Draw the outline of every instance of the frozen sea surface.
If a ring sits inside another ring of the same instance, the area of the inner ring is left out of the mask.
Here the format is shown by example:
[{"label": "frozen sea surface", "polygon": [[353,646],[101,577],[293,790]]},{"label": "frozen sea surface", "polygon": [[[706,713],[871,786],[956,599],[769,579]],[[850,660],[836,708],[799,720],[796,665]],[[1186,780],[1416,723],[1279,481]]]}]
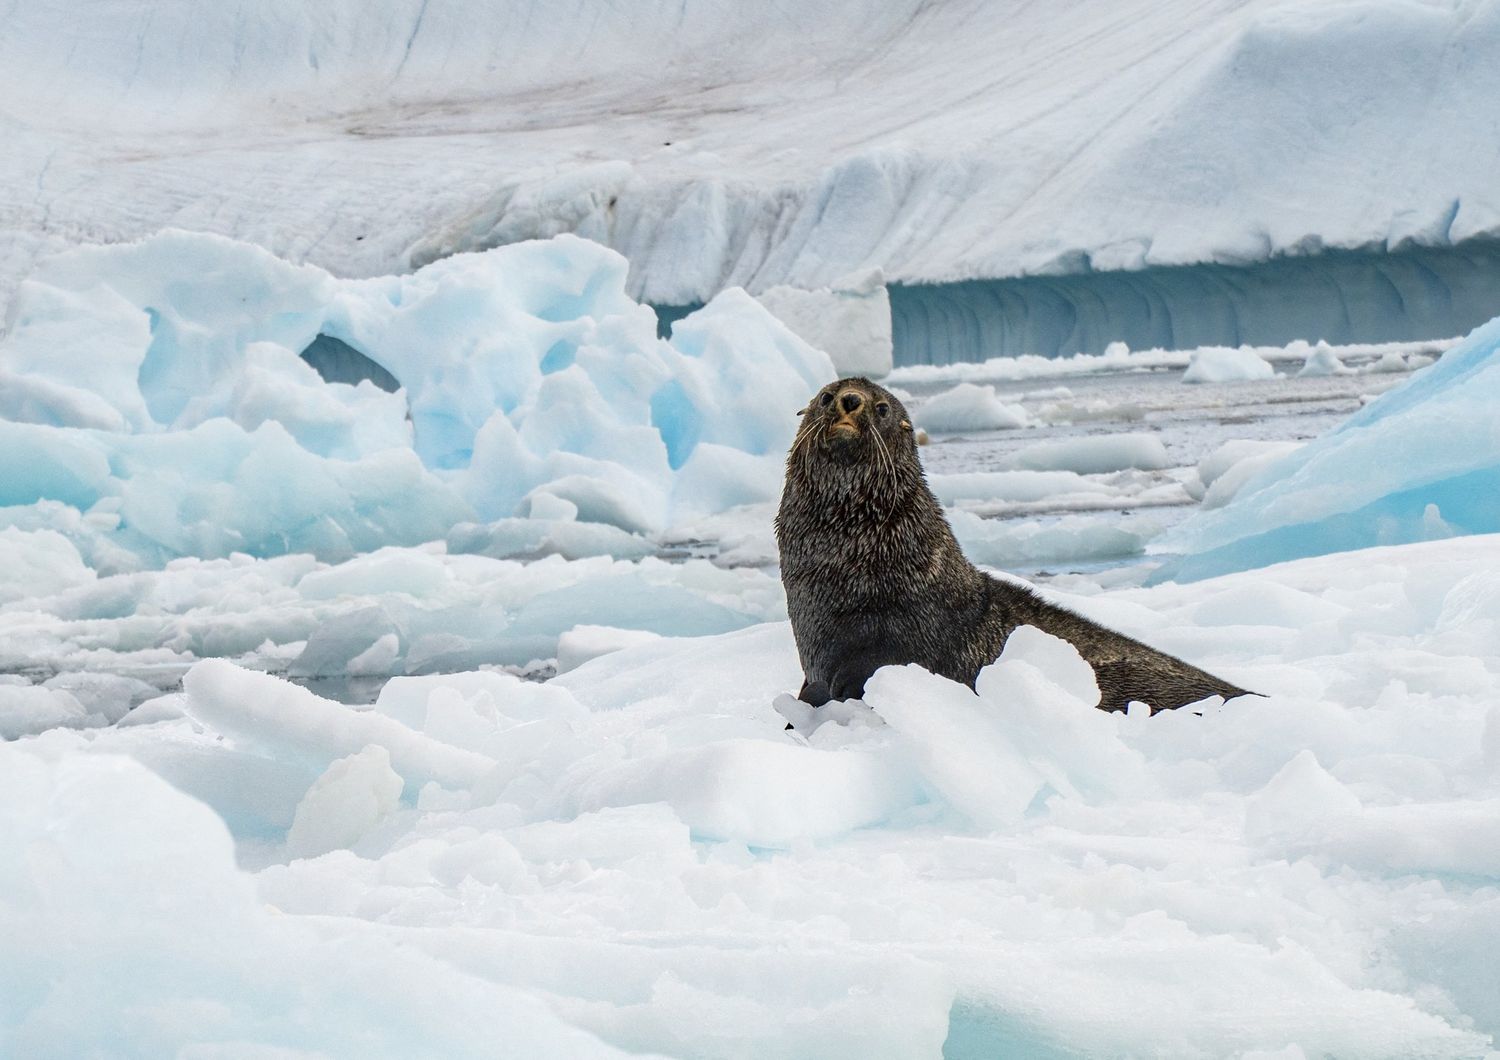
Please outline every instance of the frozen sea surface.
[{"label": "frozen sea surface", "polygon": [[[914,420],[923,427],[923,400],[967,384],[989,386],[997,404],[1017,406],[1028,418],[1024,429],[938,433],[921,454],[940,499],[961,511],[986,517],[985,526],[960,517],[955,523],[961,540],[982,562],[1029,575],[1121,565],[1141,556],[1146,543],[1196,510],[1212,479],[1252,453],[1240,443],[1302,443],[1325,433],[1453,344],[1449,342],[1337,347],[1294,343],[1290,347],[1233,351],[1256,358],[1273,376],[1184,386],[1184,374],[1198,356],[1222,351],[1115,351],[1099,357],[999,359],[977,364],[897,369],[886,382],[915,397]],[[1340,374],[1301,374],[1304,364],[1321,358],[1340,365]],[[1075,480],[1040,477],[1043,471],[1082,472]],[[1222,487],[1213,502],[1223,504],[1232,493]],[[1218,451],[1217,462],[1203,466]]]},{"label": "frozen sea surface", "polygon": [[[903,370],[889,377],[931,439],[921,454],[966,551],[984,565],[1033,575],[1047,597],[1262,693],[1155,716],[1099,713],[1092,674],[1068,645],[1024,630],[971,691],[911,667],[882,670],[859,701],[811,712],[790,697],[801,681],[770,536],[779,463],[802,403],[833,366],[735,291],[658,340],[650,311],[626,296],[621,258],[571,237],[453,259],[409,277],[347,282],[231,242],[171,234],[134,247],[79,251],[39,275],[0,354],[11,500],[0,518],[0,914],[0,1054],[24,1056],[612,1056],[1492,1055],[1500,1028],[1500,684],[1500,538],[1485,534],[1331,555],[1185,584],[1147,585],[1146,546],[1182,515],[1219,512],[1331,438],[1451,400],[1451,380],[1485,381],[1482,343],[1167,351]],[[342,335],[399,384],[327,382],[297,354],[319,334]],[[233,533],[284,525],[286,479],[313,479],[297,535],[241,548]],[[1219,382],[1183,382],[1193,361],[1240,365]],[[1403,483],[1426,467],[1420,451],[1386,448]],[[253,305],[225,296],[257,278]]]},{"label": "frozen sea surface", "polygon": [[[706,503],[654,534],[634,533],[527,502],[530,517],[456,523],[441,540],[417,546],[388,546],[347,559],[299,552],[259,557],[240,552],[175,557],[161,566],[123,548],[118,516],[108,498],[82,510],[54,498],[1,510],[0,549],[10,572],[0,599],[0,672],[50,693],[12,691],[11,736],[60,724],[107,725],[150,696],[173,690],[196,659],[216,657],[287,676],[336,698],[369,702],[390,676],[447,672],[483,666],[543,679],[555,670],[560,638],[576,625],[673,635],[720,632],[784,617],[769,500],[741,504]],[[932,485],[975,562],[1035,579],[1109,570],[1114,583],[1140,581],[1151,571],[1144,552],[1153,540],[1203,504],[1222,505],[1267,456],[1330,430],[1372,394],[1404,381],[1406,373],[1368,369],[1423,359],[1436,350],[1429,346],[1343,349],[1343,374],[1297,376],[1311,349],[1262,351],[1282,372],[1272,379],[1184,386],[1180,377],[1192,354],[1146,351],[1061,361],[1039,359],[896,373],[921,426],[928,401],[974,383],[954,383],[959,372],[979,380],[1025,417],[1022,427],[936,434],[920,452]],[[266,502],[253,479],[236,502],[251,512]],[[353,388],[308,382],[304,395]],[[158,499],[179,487],[147,478]],[[758,456],[774,476],[780,456]],[[219,537],[189,538],[216,551]]]},{"label": "frozen sea surface", "polygon": [[1337,555],[1186,585],[1105,590],[1083,575],[1055,581],[1047,594],[1265,694],[1149,717],[1095,711],[1091,675],[1069,648],[1040,634],[1019,636],[974,692],[911,668],[881,671],[861,705],[809,720],[787,703],[800,675],[786,623],[625,646],[542,685],[492,671],[395,679],[370,709],[354,709],[220,659],[197,663],[180,692],[140,707],[132,724],[78,731],[56,729],[0,747],[0,935],[7,955],[0,994],[0,1041],[18,1055],[160,1055],[190,1048],[241,1055],[273,1047],[306,1055],[492,1055],[498,1041],[534,1055],[609,1055],[611,1050],[697,1056],[1294,1055],[1475,1057],[1490,1054],[1500,1027],[1493,953],[1500,940],[1500,720],[1494,574],[1500,540],[1487,536]]}]

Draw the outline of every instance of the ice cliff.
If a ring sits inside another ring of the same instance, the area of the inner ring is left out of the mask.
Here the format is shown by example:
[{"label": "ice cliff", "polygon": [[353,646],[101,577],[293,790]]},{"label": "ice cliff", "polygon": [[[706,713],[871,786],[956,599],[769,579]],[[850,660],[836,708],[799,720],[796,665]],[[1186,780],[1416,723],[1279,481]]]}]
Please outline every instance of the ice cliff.
[{"label": "ice cliff", "polygon": [[631,260],[631,295],[662,305],[701,302],[728,286],[820,288],[874,266],[898,284],[1116,271],[1197,263],[1240,265],[1337,248],[1445,247],[1500,235],[1500,139],[1492,102],[1500,96],[1500,5],[1128,0],[1065,3],[803,3],[782,19],[724,0],[561,10],[529,0],[389,0],[310,7],[288,0],[171,5],[50,0],[11,7],[0,36],[0,300],[43,250],[76,240],[131,240],[170,224],[233,236],[346,277],[392,273],[456,252],[571,231],[608,244]]}]

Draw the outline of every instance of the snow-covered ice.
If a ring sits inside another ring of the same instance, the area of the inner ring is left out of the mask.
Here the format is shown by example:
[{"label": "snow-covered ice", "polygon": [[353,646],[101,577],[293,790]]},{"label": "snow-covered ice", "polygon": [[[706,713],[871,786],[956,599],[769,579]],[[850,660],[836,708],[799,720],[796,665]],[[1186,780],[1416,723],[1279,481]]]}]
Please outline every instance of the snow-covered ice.
[{"label": "snow-covered ice", "polygon": [[993,386],[960,383],[952,388],[934,395],[912,413],[916,423],[927,430],[938,433],[1002,429],[1024,426],[1029,421],[1025,410],[1018,404],[1004,402],[999,399]]},{"label": "snow-covered ice", "polygon": [[1137,556],[1164,529],[1164,521],[1150,514],[1094,516],[1085,514],[1066,514],[1047,520],[1000,521],[960,509],[948,514],[956,538],[972,562],[1001,569],[1020,567],[1044,568],[1060,563],[1076,565]]},{"label": "snow-covered ice", "polygon": [[1266,441],[1247,439],[1237,439],[1223,443],[1200,460],[1197,466],[1197,484],[1186,483],[1187,488],[1199,499],[1204,508],[1216,508],[1228,503],[1246,483],[1277,460],[1301,447],[1302,443],[1276,440]]},{"label": "snow-covered ice", "polygon": [[790,732],[775,704],[801,677],[786,623],[620,647],[540,686],[500,672],[397,678],[371,709],[350,708],[226,662],[202,661],[189,675],[179,714],[144,726],[51,732],[0,748],[0,864],[5,962],[0,1037],[28,1054],[270,1046],[348,1056],[351,1050],[482,1055],[502,1039],[550,1056],[616,1049],[678,1055],[872,1056],[1118,1053],[1484,1056],[1500,1027],[1493,973],[1500,787],[1494,610],[1483,574],[1500,560],[1500,538],[1482,536],[1319,558],[1187,585],[1105,591],[1084,577],[1048,595],[1228,675],[1266,695],[1148,717],[1095,711],[1091,675],[1068,645],[1023,630],[973,691],[907,667],[877,674],[865,708]]},{"label": "snow-covered ice", "polygon": [[298,804],[286,840],[287,853],[293,858],[308,858],[339,849],[350,848],[397,808],[406,780],[391,767],[391,753],[380,743],[370,743],[359,751],[333,762],[315,782]]},{"label": "snow-covered ice", "polygon": [[1298,372],[1298,376],[1315,376],[1339,374],[1348,371],[1337,354],[1327,343],[1319,342],[1310,351],[1302,367]]},{"label": "snow-covered ice", "polygon": [[656,640],[660,636],[650,630],[628,629],[583,624],[574,627],[559,635],[557,646],[557,673],[565,673],[593,659],[611,652]]},{"label": "snow-covered ice", "polygon": [[[1444,343],[1131,352],[892,371],[919,424],[950,426],[922,455],[963,547],[979,563],[1039,574],[1041,593],[1263,694],[1160,715],[1099,713],[1092,674],[1068,645],[1023,629],[971,690],[907,666],[880,671],[862,702],[805,708],[770,525],[797,408],[852,357],[885,294],[877,276],[830,269],[928,251],[859,242],[864,219],[899,201],[924,233],[963,224],[978,263],[1031,221],[974,235],[946,167],[932,180],[925,130],[910,148],[842,166],[819,195],[827,232],[797,234],[804,200],[782,188],[779,243],[740,212],[757,185],[674,195],[673,217],[699,244],[627,230],[659,187],[619,158],[579,175],[544,151],[535,183],[515,183],[410,254],[595,225],[601,186],[618,192],[611,238],[645,241],[639,276],[613,251],[565,234],[385,275],[410,217],[396,209],[368,252],[333,252],[379,203],[356,195],[319,247],[293,237],[300,198],[269,232],[243,233],[240,206],[185,217],[373,278],[347,279],[224,238],[176,232],[44,259],[14,297],[0,356],[0,911],[0,1055],[248,1056],[487,1055],[895,1056],[1092,1055],[1487,1056],[1500,1036],[1500,651],[1493,323],[1412,376]],[[1172,55],[1195,87],[1236,114],[1235,64],[1354,37],[1430,50],[1443,11],[1214,10],[1141,60],[1145,37],[1183,10],[1121,8],[1136,44],[1104,59],[1091,37],[1067,60],[1114,71],[1111,95],[1158,85]],[[343,64],[349,14],[274,22],[231,5],[211,15],[193,71],[253,118],[268,61],[294,110],[361,79]],[[484,16],[436,3],[386,55],[419,124],[489,114],[484,100],[439,117],[466,56],[495,57]],[[1146,588],[1150,563],[1108,570],[1160,541],[1207,543],[1206,560],[1280,561],[1287,526],[1322,548],[1414,541]],[[743,291],[727,290],[660,339],[642,285],[728,283],[743,266],[759,281],[815,278],[828,292],[771,294],[791,329]],[[112,116],[146,137],[186,98],[158,77],[162,26],[139,25],[139,69]],[[176,188],[156,153],[88,192],[100,205],[140,180],[144,219]],[[17,47],[57,32],[23,11],[22,35],[1,42],[0,82],[27,82],[53,55]],[[435,138],[424,167],[441,157],[466,190],[418,207],[425,222],[494,192]],[[1401,239],[1435,243],[1475,232],[1489,193],[1477,193],[1438,230],[1404,213]],[[1240,258],[1287,249],[1293,210],[1249,247],[1232,223],[1204,235]],[[214,43],[237,12],[264,32],[239,66],[215,63]],[[1175,135],[1132,115],[1096,149],[1138,167],[1137,137]],[[897,24],[813,6],[830,40]],[[368,164],[410,148],[351,111]],[[396,164],[326,177],[330,196],[412,173]],[[649,7],[600,31],[610,47],[660,29]],[[326,145],[311,128],[305,154],[275,154],[299,189]],[[529,96],[554,121],[617,90],[584,85],[565,103]],[[548,50],[521,50],[496,78],[545,79]],[[832,297],[851,302],[826,340],[799,313]],[[1178,370],[1252,361],[1265,368],[1180,387]],[[895,33],[895,57],[956,9],[942,8]],[[1099,248],[1098,268],[1150,264],[1134,244]],[[1016,25],[1064,33],[1077,12],[1045,11]],[[1027,262],[1086,242],[1087,215]],[[530,32],[578,45],[575,20],[552,20]],[[622,85],[644,53],[604,49]],[[1482,10],[1453,32],[1485,41],[1495,20]],[[678,37],[719,39],[694,8]],[[753,40],[746,62],[780,61],[775,40]],[[245,158],[241,139],[184,168]],[[32,259],[37,240],[6,250],[5,266]],[[916,98],[885,95],[893,123]],[[1151,254],[1203,252],[1166,238]],[[1055,194],[1102,173],[1082,165]],[[725,272],[720,250],[755,245]],[[1088,125],[1070,100],[1059,128]],[[605,106],[594,124],[634,126]]]},{"label": "snow-covered ice", "polygon": [[172,223],[255,241],[275,253],[345,275],[380,275],[460,251],[571,231],[608,243],[631,258],[633,293],[662,304],[702,303],[727,286],[822,288],[873,266],[900,283],[1115,270],[1196,262],[1247,263],[1335,248],[1440,247],[1493,236],[1500,225],[1500,144],[1485,122],[1500,88],[1494,63],[1500,17],[1489,5],[1114,1],[1040,5],[808,2],[783,21],[723,0],[559,12],[528,1],[350,4],[318,11],[291,0],[150,5],[75,0],[18,7],[0,39],[0,119],[8,148],[0,158],[0,296],[63,239],[133,240]]},{"label": "snow-covered ice", "polygon": [[[339,564],[323,564],[304,554],[259,560],[243,555],[211,560],[178,559],[165,570],[109,575],[57,592],[43,588],[30,598],[0,605],[0,672],[36,675],[62,696],[27,691],[31,708],[76,715],[80,724],[104,724],[161,689],[171,689],[194,660],[216,656],[309,680],[369,677],[376,683],[391,676],[497,665],[518,668],[559,656],[559,639],[582,623],[674,635],[730,630],[786,615],[776,576],[754,568],[727,569],[701,558],[681,561],[550,558],[529,562],[450,554],[435,546],[411,549],[386,548]],[[0,685],[0,696],[19,702],[20,691]],[[579,658],[581,633],[570,641],[569,656]],[[79,700],[80,715],[65,697]]]},{"label": "snow-covered ice", "polygon": [[34,684],[22,678],[0,683],[0,739],[15,739],[21,736],[39,733],[55,727],[79,727],[108,724],[107,718],[92,714],[68,691]]},{"label": "snow-covered ice", "polygon": [[[297,1051],[490,1056],[499,1040],[536,1055],[871,1056],[1120,1053],[1484,1056],[1500,1033],[1494,974],[1500,807],[1498,538],[1477,536],[1318,558],[1205,581],[1140,588],[1131,572],[1059,575],[1044,594],[1266,694],[1185,713],[1105,715],[1091,707],[1092,677],[1067,645],[1024,630],[972,691],[909,668],[881,672],[864,702],[811,713],[789,699],[801,677],[774,570],[639,553],[670,542],[578,520],[566,498],[540,492],[523,517],[447,530],[447,539],[331,561],[306,554],[177,558],[154,570],[121,563],[98,518],[54,500],[10,509],[1,543],[16,559],[0,612],[0,713],[22,738],[0,748],[0,947],[21,959],[0,966],[0,1041],[27,1054]],[[1406,377],[1350,375],[1178,387],[1171,374],[1067,375],[1069,391],[1021,380],[1030,425],[927,446],[932,482],[976,560],[1060,564],[1138,553],[1161,528],[1153,496],[1184,506],[1296,441],[1256,436],[1243,424],[1146,431],[1140,418],[1274,388],[1355,406],[1362,387]],[[714,510],[686,524],[768,560],[769,503]],[[316,693],[319,677],[373,674],[372,705],[348,706]],[[543,558],[504,558],[566,525],[582,535]],[[1104,402],[1073,425],[1039,410]],[[553,657],[561,675],[539,684],[518,671]]]},{"label": "snow-covered ice", "polygon": [[216,813],[132,760],[110,754],[62,754],[0,746],[0,879],[6,898],[0,905],[0,935],[7,958],[0,972],[0,1043],[8,1055],[46,1057],[89,1055],[310,1056],[399,1055],[492,1056],[497,1041],[526,1055],[622,1056],[554,1013],[537,993],[507,988],[414,949],[392,933],[356,930],[342,939],[302,917],[278,915],[252,877],[235,867],[232,838]]},{"label": "snow-covered ice", "polygon": [[1151,434],[1129,434],[1125,435],[1098,435],[1052,442],[1042,442],[1029,445],[1019,450],[1012,459],[1019,468],[1036,471],[1069,471],[1080,474],[1109,472],[1130,469],[1155,470],[1170,466],[1169,457],[1160,439]]},{"label": "snow-covered ice", "polygon": [[1274,372],[1272,366],[1249,349],[1208,347],[1192,351],[1189,364],[1182,378],[1185,383],[1223,382],[1269,378]]}]

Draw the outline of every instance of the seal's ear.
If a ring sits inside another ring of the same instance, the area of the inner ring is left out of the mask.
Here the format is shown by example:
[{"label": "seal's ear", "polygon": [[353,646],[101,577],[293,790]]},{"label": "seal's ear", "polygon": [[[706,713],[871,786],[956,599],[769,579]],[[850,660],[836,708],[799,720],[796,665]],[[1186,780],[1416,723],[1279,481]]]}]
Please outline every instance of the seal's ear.
[{"label": "seal's ear", "polygon": [[901,430],[910,432],[912,429],[910,422],[906,420],[902,420],[900,424],[900,428]]},{"label": "seal's ear", "polygon": [[810,407],[810,404],[797,411],[796,415],[800,417],[805,415],[808,411]]}]

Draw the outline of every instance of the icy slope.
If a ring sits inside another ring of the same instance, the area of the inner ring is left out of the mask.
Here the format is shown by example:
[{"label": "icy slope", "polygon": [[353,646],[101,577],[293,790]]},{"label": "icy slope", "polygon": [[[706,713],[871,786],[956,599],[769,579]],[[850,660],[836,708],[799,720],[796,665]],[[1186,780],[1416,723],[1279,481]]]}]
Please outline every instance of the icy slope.
[{"label": "icy slope", "polygon": [[867,703],[806,719],[785,698],[800,676],[786,623],[629,647],[540,686],[493,672],[394,679],[371,710],[353,710],[218,659],[197,664],[180,693],[142,708],[131,726],[49,734],[0,747],[0,944],[0,1045],[25,1055],[168,1055],[187,1045],[272,1045],[330,1055],[493,1055],[497,1040],[534,1055],[584,1055],[587,1047],[711,1057],[833,1057],[1155,1055],[1487,1056],[1500,1029],[1493,950],[1500,944],[1500,710],[1496,705],[1496,536],[1325,557],[1190,585],[1053,596],[1268,694],[1150,717],[1095,711],[1091,676],[1071,648],[1026,630],[981,677],[977,693],[910,668],[883,670]]},{"label": "icy slope", "polygon": [[1388,392],[1324,436],[1258,471],[1225,507],[1201,511],[1154,542],[1151,550],[1173,555],[1157,577],[1196,578],[1339,550],[1500,531],[1500,323],[1498,318],[1477,330],[1397,389]]},{"label": "icy slope", "polygon": [[723,1],[570,8],[524,1],[388,0],[382,4],[188,3],[53,2],[12,5],[0,27],[0,301],[42,248],[66,241],[130,239],[170,224],[236,236],[346,276],[387,273],[449,252],[572,230],[614,246],[632,260],[631,293],[662,304],[701,301],[728,285],[820,287],[870,265],[905,283],[1204,262],[1241,263],[1332,247],[1439,246],[1500,232],[1500,127],[1492,101],[1500,96],[1500,4],[1106,0],[1065,3],[804,3],[783,14]]},{"label": "icy slope", "polygon": [[[293,266],[253,246],[210,236],[169,231],[136,244],[76,249],[45,262],[20,290],[12,332],[0,342],[0,505],[31,529],[53,529],[72,537],[94,566],[111,571],[159,563],[176,556],[274,555],[302,551],[337,559],[381,546],[439,540],[458,524],[529,516],[555,523],[600,524],[610,551],[628,550],[678,520],[777,497],[796,410],[835,373],[826,356],[796,338],[742,291],[728,291],[675,327],[670,343],[657,338],[655,315],[624,293],[626,262],[611,250],[568,236],[447,259],[407,276],[344,282],[313,266]],[[326,382],[298,353],[328,335],[375,364],[402,389]],[[86,515],[81,521],[55,509],[30,509],[49,500]]]}]

